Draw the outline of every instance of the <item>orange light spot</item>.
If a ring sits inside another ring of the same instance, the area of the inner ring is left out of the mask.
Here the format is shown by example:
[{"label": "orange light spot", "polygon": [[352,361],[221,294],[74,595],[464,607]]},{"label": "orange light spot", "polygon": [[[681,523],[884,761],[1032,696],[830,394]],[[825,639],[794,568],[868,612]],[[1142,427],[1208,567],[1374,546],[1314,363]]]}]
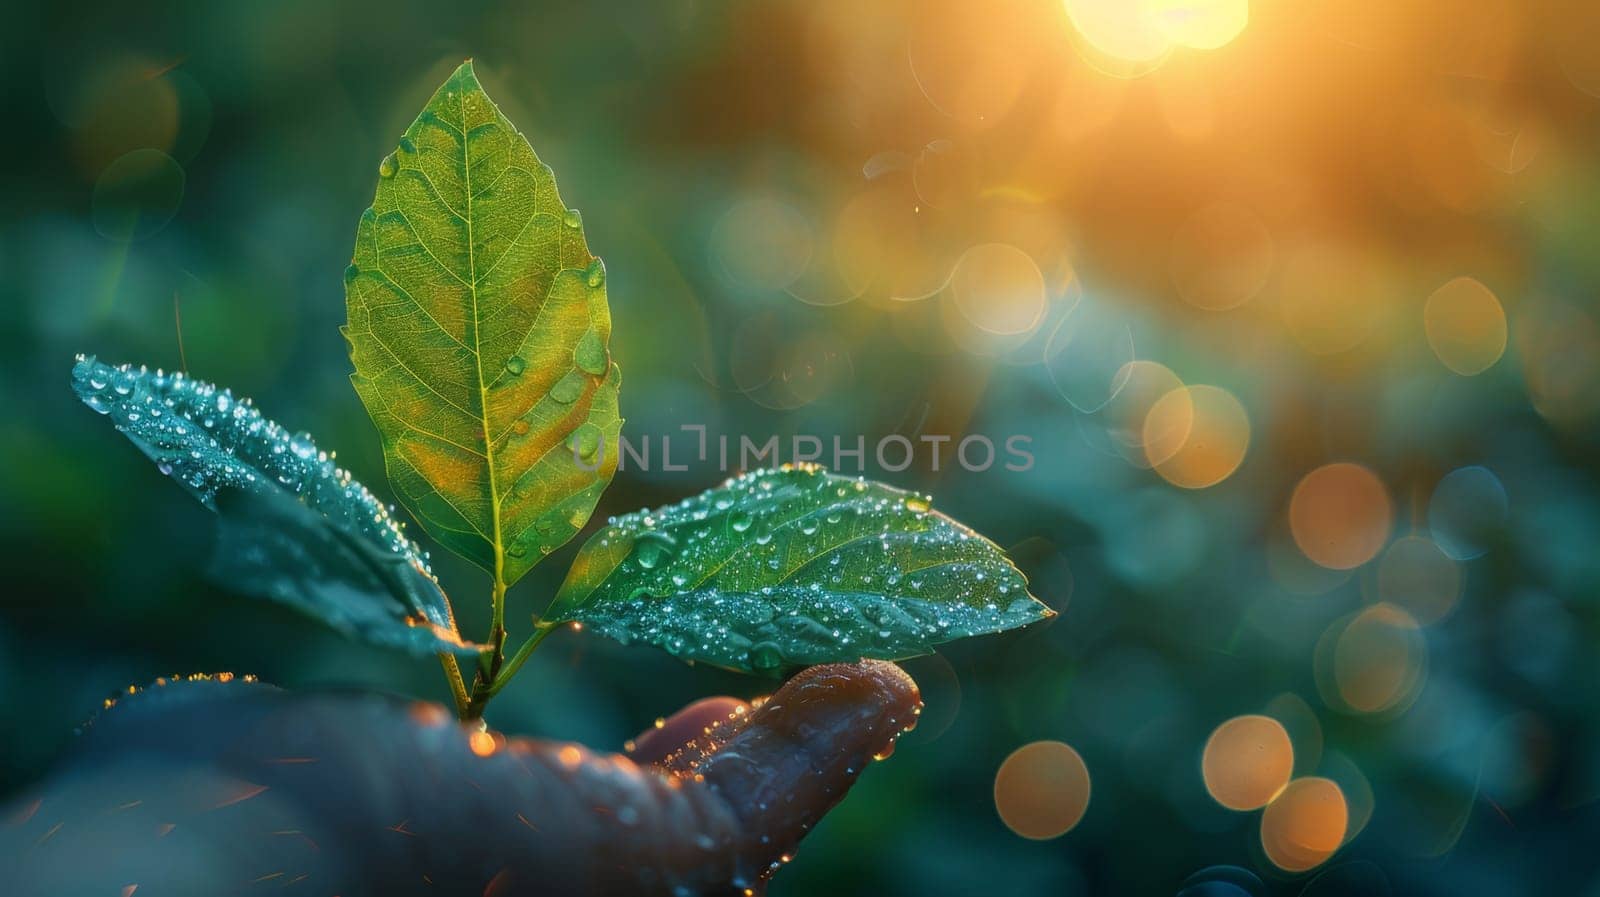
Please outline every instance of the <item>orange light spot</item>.
[{"label": "orange light spot", "polygon": [[1090,800],[1091,784],[1089,772],[1078,752],[1067,744],[1057,741],[1038,741],[1023,746],[1007,757],[996,773],[994,791],[996,809],[1003,822],[1016,834],[1032,840],[1045,840],[1057,837],[1072,829],[1083,817]]},{"label": "orange light spot", "polygon": [[1338,695],[1350,709],[1365,713],[1381,712],[1398,706],[1415,695],[1424,676],[1425,644],[1415,620],[1394,605],[1379,604],[1365,610],[1352,619],[1333,643],[1332,672]]},{"label": "orange light spot", "polygon": [[1144,420],[1143,435],[1146,457],[1160,476],[1174,485],[1189,489],[1207,488],[1228,478],[1242,462],[1250,442],[1250,422],[1244,408],[1230,392],[1219,387],[1202,385],[1176,389],[1163,396],[1152,405]]},{"label": "orange light spot", "polygon": [[579,748],[573,745],[565,745],[558,752],[558,760],[565,767],[569,769],[573,769],[580,765],[582,758],[582,753]]},{"label": "orange light spot", "polygon": [[497,746],[495,737],[487,731],[478,731],[472,733],[469,738],[469,747],[474,754],[481,757],[488,757],[495,753]]},{"label": "orange light spot", "polygon": [[1215,729],[1205,745],[1202,757],[1202,773],[1206,789],[1218,803],[1233,810],[1251,810],[1265,805],[1280,793],[1289,781],[1293,769],[1294,753],[1288,733],[1278,721],[1262,715],[1244,715],[1226,721]]},{"label": "orange light spot", "polygon": [[1348,822],[1348,808],[1342,792],[1334,782],[1326,778],[1308,777],[1291,781],[1280,795],[1268,805],[1261,818],[1261,843],[1268,858],[1281,869],[1292,872],[1306,871],[1326,861],[1342,845]]},{"label": "orange light spot", "polygon": [[1457,277],[1437,289],[1429,296],[1424,307],[1424,323],[1428,341],[1438,359],[1453,372],[1466,376],[1476,375],[1494,365],[1504,353],[1508,336],[1506,316],[1498,299],[1488,287],[1472,277]]},{"label": "orange light spot", "polygon": [[1388,540],[1392,524],[1393,508],[1387,491],[1378,477],[1365,467],[1353,463],[1341,462],[1322,466],[1307,474],[1296,487],[1291,497],[1289,515],[1291,531],[1297,545],[1306,556],[1321,566],[1342,570],[1358,567],[1372,559]]},{"label": "orange light spot", "polygon": [[1272,271],[1275,249],[1272,237],[1258,216],[1247,208],[1232,203],[1218,203],[1200,209],[1182,225],[1174,236],[1170,258],[1170,272],[1173,283],[1186,301],[1200,308],[1219,311],[1241,306],[1260,292]]}]

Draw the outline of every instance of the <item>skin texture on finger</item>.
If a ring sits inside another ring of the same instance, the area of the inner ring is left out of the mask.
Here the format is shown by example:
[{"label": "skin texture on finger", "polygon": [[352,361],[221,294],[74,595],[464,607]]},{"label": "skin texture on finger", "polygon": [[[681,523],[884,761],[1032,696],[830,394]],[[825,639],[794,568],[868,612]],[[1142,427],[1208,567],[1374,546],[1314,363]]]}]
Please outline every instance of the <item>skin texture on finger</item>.
[{"label": "skin texture on finger", "polygon": [[[0,868],[10,870],[7,894],[151,893],[244,894],[282,883],[313,893],[364,894],[719,894],[759,888],[772,865],[844,793],[869,754],[882,748],[915,712],[916,691],[904,674],[864,663],[802,674],[733,728],[719,752],[697,753],[694,768],[644,767],[623,755],[601,755],[573,745],[498,736],[458,725],[442,707],[367,694],[292,694],[256,684],[187,683],[149,690],[102,716],[53,778],[0,811]],[[794,793],[794,806],[780,809],[769,795]]]},{"label": "skin texture on finger", "polygon": [[732,697],[720,696],[695,701],[665,720],[658,720],[655,726],[640,733],[625,746],[628,756],[637,763],[644,765],[660,764],[712,730],[747,713],[750,709],[750,704]]}]

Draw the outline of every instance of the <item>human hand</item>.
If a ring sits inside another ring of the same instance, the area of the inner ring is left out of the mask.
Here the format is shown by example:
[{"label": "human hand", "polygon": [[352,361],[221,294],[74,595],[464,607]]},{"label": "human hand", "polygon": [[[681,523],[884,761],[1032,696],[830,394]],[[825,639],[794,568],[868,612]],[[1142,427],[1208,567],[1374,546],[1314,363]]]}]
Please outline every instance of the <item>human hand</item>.
[{"label": "human hand", "polygon": [[0,812],[0,865],[11,895],[209,895],[266,893],[407,895],[735,894],[758,891],[811,827],[840,800],[870,759],[887,751],[921,708],[916,684],[893,664],[865,661],[805,669],[763,702],[716,698],[696,702],[633,741],[625,754],[597,755],[580,746],[501,736],[459,725],[438,705],[353,693],[297,694],[247,682],[185,681],[131,696],[96,722],[62,770]]}]

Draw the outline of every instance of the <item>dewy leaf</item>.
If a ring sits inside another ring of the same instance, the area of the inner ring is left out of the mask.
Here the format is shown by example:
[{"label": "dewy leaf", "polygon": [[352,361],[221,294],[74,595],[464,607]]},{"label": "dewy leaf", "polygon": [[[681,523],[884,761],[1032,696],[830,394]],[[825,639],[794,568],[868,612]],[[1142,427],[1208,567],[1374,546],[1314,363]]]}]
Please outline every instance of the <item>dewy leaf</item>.
[{"label": "dewy leaf", "polygon": [[931,652],[934,645],[967,636],[1002,631],[1049,617],[1053,612],[1027,592],[1025,579],[998,546],[930,507],[927,498],[868,481],[831,475],[813,465],[750,473],[680,503],[616,518],[583,547],[547,616],[552,621],[575,620],[626,643],[635,639],[660,646],[679,657],[734,669],[774,673],[787,667],[862,658],[897,659]]},{"label": "dewy leaf", "polygon": [[354,258],[345,275],[353,382],[382,436],[388,474],[404,503],[438,541],[510,584],[583,527],[617,465],[619,371],[607,354],[610,325],[603,265],[588,252],[578,214],[564,206],[550,170],[482,90],[468,62],[447,80],[380,166],[376,199],[360,219]]},{"label": "dewy leaf", "polygon": [[222,517],[213,572],[226,586],[293,606],[348,635],[374,643],[426,652],[476,653],[485,646],[465,643],[457,635],[449,605],[419,548],[405,536],[380,502],[303,434],[292,434],[265,417],[245,399],[183,374],[111,366],[80,356],[73,370],[73,389],[91,409],[110,417],[117,429],[201,502]]}]

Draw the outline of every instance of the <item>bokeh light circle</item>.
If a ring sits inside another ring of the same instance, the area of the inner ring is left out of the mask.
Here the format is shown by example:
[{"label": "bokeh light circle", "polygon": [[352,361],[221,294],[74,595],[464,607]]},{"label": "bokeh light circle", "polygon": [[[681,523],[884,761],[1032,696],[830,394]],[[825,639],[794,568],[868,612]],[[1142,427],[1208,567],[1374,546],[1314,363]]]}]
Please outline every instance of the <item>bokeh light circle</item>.
[{"label": "bokeh light circle", "polygon": [[1461,591],[1462,575],[1459,565],[1432,540],[1423,536],[1412,535],[1396,540],[1386,551],[1379,563],[1377,573],[1377,595],[1380,601],[1404,608],[1421,624],[1426,625],[1443,619],[1455,606]]},{"label": "bokeh light circle", "polygon": [[[1197,385],[1173,390],[1154,403],[1146,416],[1143,428],[1146,455],[1155,471],[1168,482],[1183,488],[1196,489],[1212,486],[1228,478],[1242,463],[1250,443],[1250,423],[1245,409],[1229,391],[1217,386]],[[1173,438],[1182,432],[1181,439]]]},{"label": "bokeh light circle", "polygon": [[1331,569],[1352,569],[1372,560],[1387,542],[1393,522],[1393,507],[1386,488],[1373,472],[1357,463],[1339,462],[1318,467],[1301,479],[1291,495],[1289,518],[1292,535],[1303,553],[1314,562]]},{"label": "bokeh light circle", "polygon": [[1427,339],[1439,361],[1458,375],[1471,376],[1485,371],[1501,358],[1507,343],[1507,325],[1505,313],[1496,295],[1479,281],[1469,277],[1457,277],[1435,290],[1425,302],[1424,320]]},{"label": "bokeh light circle", "polygon": [[1271,273],[1275,249],[1271,236],[1258,216],[1245,207],[1230,203],[1215,203],[1199,210],[1183,223],[1174,235],[1170,255],[1170,272],[1172,280],[1184,300],[1200,308],[1215,311],[1230,309],[1246,303],[1264,287]]},{"label": "bokeh light circle", "polygon": [[955,304],[964,318],[974,326],[987,333],[1009,336],[1028,333],[1038,326],[1044,315],[1047,299],[1044,278],[1032,257],[1016,247],[1001,243],[985,243],[968,249],[957,263],[950,285]]},{"label": "bokeh light circle", "polygon": [[740,201],[724,212],[713,228],[711,242],[713,254],[721,268],[735,284],[748,288],[778,290],[790,286],[805,272],[813,253],[813,237],[810,224],[794,207],[776,198],[762,197]]},{"label": "bokeh light circle", "polygon": [[1519,310],[1515,332],[1523,376],[1531,403],[1540,415],[1558,425],[1571,426],[1594,418],[1600,411],[1600,324],[1586,311],[1571,303],[1547,300],[1526,304]]},{"label": "bokeh light circle", "polygon": [[[1185,386],[1182,381],[1173,371],[1160,363],[1141,359],[1130,362],[1116,376],[1124,384],[1111,401],[1099,412],[1104,421],[1105,432],[1114,448],[1131,464],[1145,468],[1153,465],[1145,451],[1146,443],[1145,424],[1151,408],[1164,396]],[[1160,444],[1156,451],[1162,460],[1174,454],[1187,436],[1192,423],[1192,413],[1174,415],[1162,423],[1166,427],[1148,437]]]},{"label": "bokeh light circle", "polygon": [[146,148],[131,151],[120,156],[104,169],[95,183],[92,198],[91,216],[95,229],[106,238],[120,241],[140,239],[156,233],[174,217],[183,199],[186,177],[184,170],[173,158],[158,150]]},{"label": "bokeh light circle", "polygon": [[889,186],[871,188],[852,198],[841,210],[835,223],[832,245],[838,271],[850,294],[901,300],[918,300],[936,294],[949,282],[955,260],[930,233],[915,196]]},{"label": "bokeh light circle", "polygon": [[997,811],[1004,823],[1016,834],[1032,840],[1046,840],[1058,837],[1070,830],[1082,819],[1090,800],[1091,782],[1087,768],[1078,752],[1067,744],[1057,741],[1037,741],[1020,747],[1005,759],[995,777],[994,798]]},{"label": "bokeh light circle", "polygon": [[1202,775],[1207,792],[1222,806],[1236,810],[1251,810],[1266,805],[1284,788],[1293,772],[1294,753],[1288,733],[1280,723],[1270,717],[1259,715],[1245,715],[1230,719],[1218,726],[1207,740],[1202,755]]},{"label": "bokeh light circle", "polygon": [[1261,818],[1261,844],[1269,860],[1279,868],[1289,872],[1303,872],[1320,865],[1332,856],[1343,843],[1348,823],[1348,808],[1343,794],[1336,783],[1326,778],[1306,777],[1291,781],[1280,795],[1268,805]]},{"label": "bokeh light circle", "polygon": [[1390,604],[1378,604],[1333,624],[1317,645],[1316,670],[1319,689],[1328,703],[1338,709],[1361,714],[1375,714],[1404,709],[1414,701],[1425,679],[1427,664],[1426,644],[1416,620],[1402,609]]},{"label": "bokeh light circle", "polygon": [[1286,254],[1276,290],[1285,322],[1295,339],[1312,354],[1331,355],[1347,351],[1361,344],[1376,330],[1386,311],[1390,286],[1388,273],[1374,253],[1361,247],[1338,243],[1305,246]]},{"label": "bokeh light circle", "polygon": [[[1112,61],[1153,66],[1165,57],[1172,48],[1172,42],[1159,26],[1147,0],[1064,0],[1064,5],[1071,22],[1083,44]],[[1142,74],[1150,69],[1132,69],[1130,75]],[[1088,60],[1092,65],[1100,60],[1092,58]],[[1122,74],[1116,70],[1108,74]]]},{"label": "bokeh light circle", "polygon": [[1443,477],[1435,488],[1428,506],[1428,523],[1432,537],[1444,553],[1458,562],[1482,556],[1499,536],[1506,523],[1509,510],[1509,498],[1498,477],[1487,468],[1474,465],[1457,469]]},{"label": "bokeh light circle", "polygon": [[1219,48],[1229,43],[1242,33],[1249,21],[1249,0],[1143,0],[1147,5],[1148,13],[1160,31],[1174,44],[1191,48],[1207,50]]},{"label": "bokeh light circle", "polygon": [[1047,371],[1059,394],[1076,410],[1086,413],[1098,411],[1113,399],[1126,383],[1127,365],[1135,359],[1132,332],[1126,320],[1110,303],[1085,295],[1062,318],[1050,336],[1044,352]]}]

